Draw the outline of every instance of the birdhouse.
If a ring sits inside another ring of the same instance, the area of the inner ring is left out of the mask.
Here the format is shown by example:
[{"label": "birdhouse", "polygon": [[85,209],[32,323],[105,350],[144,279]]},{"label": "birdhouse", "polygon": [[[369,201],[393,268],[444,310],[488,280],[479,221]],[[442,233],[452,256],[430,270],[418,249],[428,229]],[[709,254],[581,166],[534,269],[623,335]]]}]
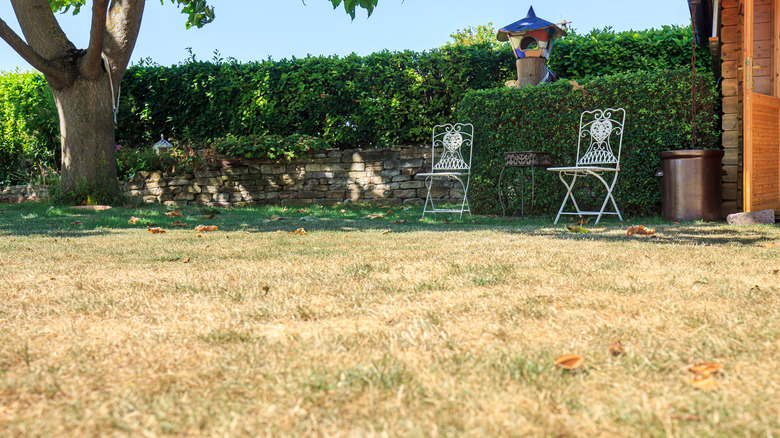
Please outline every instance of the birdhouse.
[{"label": "birdhouse", "polygon": [[566,31],[552,23],[536,16],[533,7],[530,7],[528,14],[525,18],[499,29],[497,36],[498,41],[509,41],[517,59],[532,57],[548,59],[554,40],[563,36],[567,35]]},{"label": "birdhouse", "polygon": [[161,133],[161,140],[156,143],[152,146],[153,150],[159,155],[169,155],[174,148],[172,144],[165,140],[163,135]]}]

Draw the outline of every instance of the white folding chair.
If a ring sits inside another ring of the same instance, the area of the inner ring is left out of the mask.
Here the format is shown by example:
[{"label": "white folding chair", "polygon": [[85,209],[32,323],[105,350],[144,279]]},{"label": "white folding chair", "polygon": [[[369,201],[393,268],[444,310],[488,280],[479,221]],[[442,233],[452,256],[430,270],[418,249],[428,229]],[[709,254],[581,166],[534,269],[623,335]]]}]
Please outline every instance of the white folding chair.
[{"label": "white folding chair", "polygon": [[[464,212],[471,214],[467,194],[470,181],[474,129],[472,124],[457,123],[453,124],[436,125],[433,129],[432,138],[431,172],[417,174],[417,176],[424,177],[427,190],[426,200],[422,217],[427,213],[459,213],[461,218]],[[453,180],[459,183],[462,189],[462,198],[459,202],[461,208],[439,208],[435,206],[431,191],[433,183],[436,179]]]},{"label": "white folding chair", "polygon": [[[578,134],[577,157],[575,167],[553,167],[546,170],[557,172],[567,191],[555,220],[556,225],[561,215],[598,215],[594,224],[598,223],[602,216],[608,214],[616,214],[622,221],[622,216],[614,199],[613,192],[620,168],[620,159],[626,112],[623,108],[614,109],[610,108],[602,110],[586,111],[581,114]],[[599,211],[585,211],[581,210],[574,196],[573,190],[578,177],[594,176],[602,183],[606,190],[606,195]],[[573,205],[575,211],[563,212],[569,199]],[[610,201],[615,211],[604,211]],[[615,143],[617,147],[617,155],[614,147]]]}]

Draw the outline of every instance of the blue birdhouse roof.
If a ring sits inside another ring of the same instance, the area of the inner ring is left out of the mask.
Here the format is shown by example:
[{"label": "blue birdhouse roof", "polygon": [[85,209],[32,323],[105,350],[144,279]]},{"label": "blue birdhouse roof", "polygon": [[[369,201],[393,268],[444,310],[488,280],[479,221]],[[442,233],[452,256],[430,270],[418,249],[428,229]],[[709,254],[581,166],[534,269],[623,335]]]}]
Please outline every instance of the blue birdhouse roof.
[{"label": "blue birdhouse roof", "polygon": [[566,32],[555,24],[537,17],[531,5],[527,17],[499,29],[497,33],[497,39],[500,41],[509,41],[509,34],[548,29],[554,30],[552,38],[555,39],[567,35]]}]

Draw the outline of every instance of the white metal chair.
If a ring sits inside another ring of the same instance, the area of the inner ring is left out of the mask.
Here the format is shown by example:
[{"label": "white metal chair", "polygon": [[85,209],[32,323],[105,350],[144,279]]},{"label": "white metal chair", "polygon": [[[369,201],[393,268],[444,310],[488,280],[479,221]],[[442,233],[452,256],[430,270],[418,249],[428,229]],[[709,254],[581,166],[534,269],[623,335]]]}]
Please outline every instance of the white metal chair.
[{"label": "white metal chair", "polygon": [[[471,214],[467,194],[470,181],[473,144],[473,133],[474,129],[472,124],[457,123],[453,124],[436,125],[433,129],[432,136],[431,172],[417,174],[417,176],[424,177],[427,190],[426,200],[422,217],[427,213],[459,213],[461,218],[464,212]],[[453,180],[460,183],[462,190],[462,199],[460,203],[460,208],[436,208],[431,192],[433,182],[437,179]]]},{"label": "white metal chair", "polygon": [[[626,112],[623,108],[586,111],[581,114],[578,134],[577,157],[575,167],[553,167],[546,170],[557,172],[567,191],[555,220],[556,225],[561,215],[598,215],[594,224],[598,223],[602,216],[608,214],[616,214],[622,221],[622,217],[614,198],[613,193],[620,167],[620,159]],[[606,190],[606,195],[599,211],[584,211],[580,209],[574,196],[573,190],[578,177],[594,176],[602,183]],[[575,212],[563,212],[569,199],[573,205]],[[604,211],[610,201],[615,211]],[[617,154],[614,153],[617,146]]]}]

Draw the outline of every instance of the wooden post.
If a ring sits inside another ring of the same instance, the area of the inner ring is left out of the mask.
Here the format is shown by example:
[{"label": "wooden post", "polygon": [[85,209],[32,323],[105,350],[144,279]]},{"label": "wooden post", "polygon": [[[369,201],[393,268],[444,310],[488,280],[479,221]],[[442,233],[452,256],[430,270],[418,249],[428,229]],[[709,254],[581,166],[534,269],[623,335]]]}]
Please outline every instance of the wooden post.
[{"label": "wooden post", "polygon": [[517,59],[516,62],[518,76],[517,87],[523,87],[529,85],[538,85],[543,80],[547,73],[547,59],[536,57],[525,58]]}]

